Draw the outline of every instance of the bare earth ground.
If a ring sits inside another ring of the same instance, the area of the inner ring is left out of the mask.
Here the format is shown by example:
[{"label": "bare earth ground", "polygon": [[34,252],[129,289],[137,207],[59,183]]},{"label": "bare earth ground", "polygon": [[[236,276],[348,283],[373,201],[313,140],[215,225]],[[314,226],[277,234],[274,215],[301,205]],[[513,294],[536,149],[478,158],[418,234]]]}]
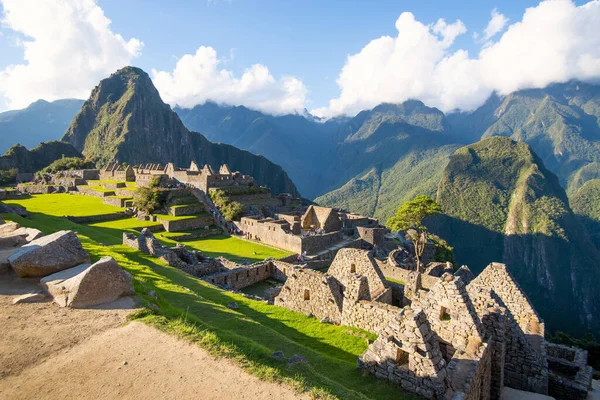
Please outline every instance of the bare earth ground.
[{"label": "bare earth ground", "polygon": [[245,372],[228,360],[213,358],[202,349],[138,322],[123,325],[132,309],[122,309],[128,303],[121,301],[103,309],[65,309],[50,303],[12,305],[12,301],[16,295],[33,291],[37,286],[37,280],[21,280],[12,274],[0,274],[0,399],[87,398],[109,398],[146,399],[150,398],[181,399],[292,399],[303,398],[287,386],[262,381]]}]

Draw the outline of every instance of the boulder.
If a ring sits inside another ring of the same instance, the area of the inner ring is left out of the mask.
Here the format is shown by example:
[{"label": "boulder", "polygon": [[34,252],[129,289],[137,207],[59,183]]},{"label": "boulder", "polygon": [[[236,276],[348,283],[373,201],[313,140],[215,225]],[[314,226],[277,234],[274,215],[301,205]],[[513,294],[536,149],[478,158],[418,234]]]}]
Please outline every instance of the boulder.
[{"label": "boulder", "polygon": [[234,302],[231,302],[227,304],[227,307],[230,309],[236,310],[240,308],[239,307],[238,303]]},{"label": "boulder", "polygon": [[299,354],[294,354],[288,361],[288,365],[303,364],[309,364],[308,360],[303,356]]},{"label": "boulder", "polygon": [[0,248],[18,247],[28,243],[43,236],[43,233],[37,229],[21,227],[11,232],[7,233],[0,233]]},{"label": "boulder", "polygon": [[148,237],[154,237],[153,233],[146,227],[142,229],[141,232],[142,235]]},{"label": "boulder", "polygon": [[20,235],[16,234],[14,235],[4,236],[0,236],[0,249],[19,247],[23,245],[28,243],[25,235]]},{"label": "boulder", "polygon": [[15,214],[23,217],[27,216],[27,212],[25,208],[17,206],[13,206],[1,203],[0,204],[0,213],[7,214]]},{"label": "boulder", "polygon": [[24,236],[26,241],[29,242],[40,238],[44,236],[43,232],[37,229],[33,228],[28,228],[22,227],[12,232],[13,235],[17,235]]},{"label": "boulder", "polygon": [[8,258],[12,268],[19,277],[43,277],[59,271],[79,265],[90,261],[88,253],[84,250],[79,240],[73,231],[60,231],[53,234],[42,237],[31,242],[22,247]]},{"label": "boulder", "polygon": [[10,267],[10,262],[8,261],[8,257],[15,253],[20,249],[18,248],[11,248],[9,249],[4,249],[0,250],[0,273],[5,273],[9,271]]},{"label": "boulder", "polygon": [[36,293],[29,293],[18,296],[17,297],[13,299],[13,304],[35,303],[44,302],[48,299],[47,298],[43,293],[39,292],[34,292]]},{"label": "boulder", "polygon": [[15,222],[9,222],[1,225],[0,226],[0,235],[7,235],[11,233],[20,228],[21,228],[21,225]]},{"label": "boulder", "polygon": [[278,361],[283,361],[285,360],[285,356],[283,352],[281,351],[276,351],[270,356],[274,359]]},{"label": "boulder", "polygon": [[105,257],[93,264],[83,264],[76,267],[64,270],[41,279],[40,283],[44,291],[52,297],[56,303],[62,307],[82,308],[111,302],[125,295],[133,294],[134,290],[131,275],[122,269],[112,257]]}]

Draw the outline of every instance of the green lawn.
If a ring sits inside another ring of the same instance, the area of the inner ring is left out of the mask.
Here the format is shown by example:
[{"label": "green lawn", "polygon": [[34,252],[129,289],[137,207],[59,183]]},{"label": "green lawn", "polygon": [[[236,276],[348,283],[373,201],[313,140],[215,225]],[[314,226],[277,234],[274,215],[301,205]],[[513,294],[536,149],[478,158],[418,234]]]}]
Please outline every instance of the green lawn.
[{"label": "green lawn", "polygon": [[124,181],[114,180],[87,180],[88,184],[96,185],[100,185],[103,183],[109,183],[114,184],[121,183],[125,183]]},{"label": "green lawn", "polygon": [[198,216],[203,215],[207,215],[207,213],[200,213],[196,215],[177,216],[173,216],[168,214],[154,214],[158,219],[166,221],[175,221],[191,219],[195,218]]},{"label": "green lawn", "polygon": [[24,206],[28,211],[55,216],[88,216],[115,213],[123,211],[125,209],[104,204],[101,198],[63,193],[56,194],[32,195],[27,199],[9,200],[5,200],[3,203]]},{"label": "green lawn", "polygon": [[386,277],[385,279],[390,282],[399,284],[404,285],[406,285],[406,283],[402,281],[391,278]]},{"label": "green lawn", "polygon": [[[216,356],[230,358],[244,369],[266,380],[288,383],[315,396],[345,399],[412,399],[417,397],[405,393],[388,383],[362,374],[356,367],[356,357],[368,347],[367,339],[373,340],[376,336],[353,328],[320,323],[317,319],[279,307],[247,299],[241,295],[224,291],[168,265],[162,261],[122,245],[107,246],[115,237],[117,229],[133,223],[129,220],[110,221],[118,226],[107,223],[80,225],[59,217],[41,212],[40,209],[52,208],[38,205],[36,211],[29,207],[30,215],[26,218],[4,213],[5,220],[14,220],[25,226],[38,228],[47,234],[64,229],[77,231],[84,247],[95,261],[104,256],[112,256],[121,266],[132,274],[136,293],[148,308],[136,314],[135,318],[196,343]],[[237,251],[255,244],[222,235],[221,239],[199,240],[212,244],[213,249],[222,248],[230,253],[233,245]],[[282,350],[287,358],[300,353],[310,362],[308,366],[288,367],[286,363],[273,360],[271,353]],[[238,302],[239,309],[234,311],[225,306],[232,301]],[[157,292],[158,300],[146,295],[150,290]],[[26,205],[31,199],[10,202]],[[78,195],[76,199],[94,199]],[[50,198],[59,195],[44,195]]]},{"label": "green lawn", "polygon": [[[185,246],[202,251],[206,256],[213,257],[223,256],[231,261],[238,262],[251,261],[249,262],[261,261],[268,257],[281,258],[294,254],[284,250],[280,250],[240,239],[234,236],[222,234],[185,242]],[[165,233],[161,232],[156,234],[156,237],[167,244],[173,245],[178,243]]]},{"label": "green lawn", "polygon": [[240,290],[244,293],[253,295],[261,297],[263,297],[264,293],[264,291],[271,288],[275,286],[274,284],[265,281],[261,281]]}]

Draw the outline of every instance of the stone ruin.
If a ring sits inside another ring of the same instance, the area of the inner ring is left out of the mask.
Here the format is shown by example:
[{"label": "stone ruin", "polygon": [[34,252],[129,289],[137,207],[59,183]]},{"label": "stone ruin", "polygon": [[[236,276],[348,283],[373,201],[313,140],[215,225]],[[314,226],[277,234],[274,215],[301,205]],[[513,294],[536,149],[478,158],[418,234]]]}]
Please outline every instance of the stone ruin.
[{"label": "stone ruin", "polygon": [[205,257],[200,252],[187,250],[184,246],[179,244],[175,247],[169,248],[164,246],[157,240],[149,229],[144,228],[139,236],[132,233],[123,232],[123,244],[128,246],[134,249],[161,259],[170,265],[196,277],[201,277],[219,272],[224,269],[222,262],[213,258]]},{"label": "stone ruin", "polygon": [[285,283],[274,299],[275,304],[333,323],[359,328],[380,335],[357,360],[359,368],[428,399],[499,399],[504,386],[525,391],[550,395],[560,399],[585,399],[591,386],[591,368],[587,365],[587,353],[582,350],[550,344],[545,341],[543,322],[504,264],[492,263],[477,277],[467,282],[462,279],[473,277],[468,268],[462,267],[453,275],[444,263],[430,267],[442,275],[438,277],[408,270],[401,299],[394,299],[395,295],[380,267],[383,263],[375,259],[372,252],[358,249],[340,249],[327,274],[295,265],[289,269]]}]

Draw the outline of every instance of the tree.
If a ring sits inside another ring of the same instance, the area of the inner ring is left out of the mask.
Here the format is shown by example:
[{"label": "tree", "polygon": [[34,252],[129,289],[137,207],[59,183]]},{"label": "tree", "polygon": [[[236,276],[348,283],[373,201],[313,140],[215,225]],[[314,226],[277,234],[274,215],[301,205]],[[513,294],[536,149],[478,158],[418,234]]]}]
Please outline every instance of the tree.
[{"label": "tree", "polygon": [[412,242],[414,246],[416,262],[417,262],[417,271],[421,271],[421,258],[427,242],[427,228],[422,224],[425,217],[443,212],[441,207],[433,200],[428,196],[422,195],[416,197],[412,200],[401,205],[394,216],[388,219],[387,224],[388,228],[394,231],[406,231],[406,238]]},{"label": "tree", "polygon": [[163,208],[165,204],[166,199],[165,192],[164,192],[157,188],[143,187],[139,187],[134,193],[133,198],[133,202],[136,207],[140,210],[146,212],[144,213],[150,214],[159,209]]}]

